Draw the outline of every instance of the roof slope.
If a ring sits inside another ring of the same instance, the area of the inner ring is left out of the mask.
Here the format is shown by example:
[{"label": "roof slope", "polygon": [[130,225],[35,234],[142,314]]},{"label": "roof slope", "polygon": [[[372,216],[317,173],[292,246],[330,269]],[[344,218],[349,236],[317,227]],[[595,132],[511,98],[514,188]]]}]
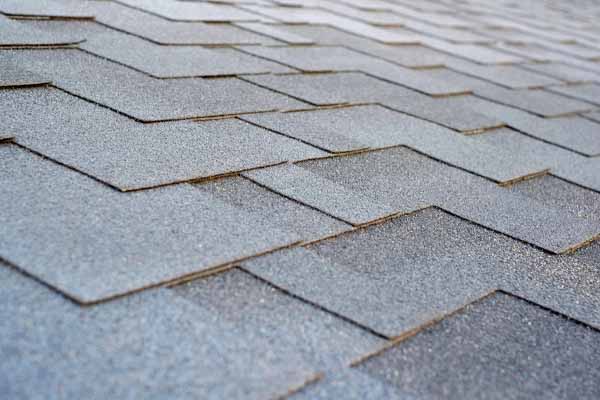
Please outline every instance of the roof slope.
[{"label": "roof slope", "polygon": [[543,399],[600,399],[600,111],[600,4],[592,0],[461,1],[353,0],[0,0],[0,392],[8,398],[291,399]]}]

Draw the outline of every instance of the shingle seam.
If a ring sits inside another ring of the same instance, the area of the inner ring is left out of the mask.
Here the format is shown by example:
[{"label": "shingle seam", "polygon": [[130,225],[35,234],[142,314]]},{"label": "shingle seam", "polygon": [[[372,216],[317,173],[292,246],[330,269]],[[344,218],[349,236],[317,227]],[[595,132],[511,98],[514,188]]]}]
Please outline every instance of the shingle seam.
[{"label": "shingle seam", "polygon": [[[472,94],[477,97],[488,101],[517,109],[531,114],[543,118],[555,118],[566,117],[570,116],[577,115],[583,111],[567,112],[555,115],[551,117],[547,117],[541,114],[533,112],[524,108],[516,106],[512,104],[500,101],[499,99],[495,99],[491,97],[488,97],[484,95],[479,93],[476,89]],[[585,111],[590,111],[594,110],[594,105],[581,99],[571,98],[590,105],[590,108]],[[561,94],[561,96],[568,97]],[[513,88],[509,90],[514,90]],[[539,90],[544,90],[543,88]]]},{"label": "shingle seam", "polygon": [[[285,137],[290,139],[304,144],[326,152],[335,154],[342,153],[347,153],[346,151],[338,152],[332,151],[305,140],[299,138],[291,135],[286,134],[280,131],[261,125],[260,124],[244,118],[240,116],[236,118],[244,122],[268,131]],[[362,150],[370,148],[369,146],[365,146],[365,147],[358,150]]]},{"label": "shingle seam", "polygon": [[[246,79],[242,76],[241,75],[238,79],[251,84],[257,87],[268,90],[275,93],[286,96],[295,100],[318,108],[319,104],[313,103],[303,99],[299,97],[294,96],[282,91],[277,90],[267,86],[259,84],[250,80]],[[328,105],[346,104],[348,103],[332,103]]]},{"label": "shingle seam", "polygon": [[370,103],[368,104],[377,105],[383,107],[392,111],[398,112],[409,116],[423,120],[442,127],[447,128],[467,136],[473,135],[506,127],[505,123],[497,124],[499,125],[489,127],[473,129],[461,131],[456,129],[452,127],[430,119],[424,118],[422,116],[408,112],[399,107],[382,103]]},{"label": "shingle seam", "polygon": [[301,391],[308,386],[313,385],[320,381],[324,378],[324,373],[316,373],[315,375],[309,378],[304,382],[299,385],[289,388],[288,388],[287,392],[281,395],[275,397],[273,400],[285,400],[297,393]]},{"label": "shingle seam", "polygon": [[[309,204],[303,202],[271,188],[250,177],[245,175],[241,172],[240,176],[245,179],[268,191],[276,194],[293,202],[316,211],[336,220],[352,226],[357,226],[349,221],[343,219],[318,208]],[[287,162],[284,162],[277,165],[285,164]]]},{"label": "shingle seam", "polygon": [[28,147],[18,142],[18,137],[12,144],[36,156],[54,163],[75,172],[83,175],[88,178],[93,180],[110,188],[119,192],[123,192],[123,190],[117,186],[94,176],[88,173],[78,169],[68,164],[64,163],[46,155]]},{"label": "shingle seam", "polygon": [[[161,18],[168,21],[175,22],[191,23],[200,22],[206,22],[199,19],[176,19],[170,18],[158,13],[139,7],[116,0],[114,2],[125,7],[132,9],[151,15]],[[211,20],[211,22],[225,23],[238,22],[259,22],[258,17],[257,19],[247,20],[236,20],[234,21],[226,19],[220,20]],[[251,11],[246,9],[242,10],[247,13],[251,13],[256,15],[257,13]],[[239,9],[241,8],[233,7]]]},{"label": "shingle seam", "polygon": [[476,299],[463,304],[449,312],[441,314],[425,322],[418,326],[390,339],[390,342],[386,343],[382,347],[351,362],[351,367],[354,368],[366,361],[375,357],[379,356],[387,351],[425,331],[445,319],[461,313],[466,307],[476,304],[496,294],[501,293],[500,289],[492,289],[492,290]]},{"label": "shingle seam", "polygon": [[0,268],[8,268],[26,277],[47,288],[53,292],[61,296],[71,302],[78,305],[83,305],[76,297],[72,296],[67,292],[62,291],[59,287],[55,286],[31,273],[8,260],[0,256]]},{"label": "shingle seam", "polygon": [[517,128],[508,123],[507,126],[510,129],[530,138],[562,149],[579,155],[588,158],[592,158],[600,155],[600,153],[591,155],[587,154],[566,146],[553,142],[553,141],[541,138],[540,136],[532,135],[527,132]]},{"label": "shingle seam", "polygon": [[380,338],[386,340],[390,340],[391,338],[367,326],[348,317],[331,310],[326,307],[291,292],[260,276],[255,274],[241,265],[236,267],[236,268],[257,280],[273,288],[290,297],[316,308],[344,321],[349,323],[356,327]]}]

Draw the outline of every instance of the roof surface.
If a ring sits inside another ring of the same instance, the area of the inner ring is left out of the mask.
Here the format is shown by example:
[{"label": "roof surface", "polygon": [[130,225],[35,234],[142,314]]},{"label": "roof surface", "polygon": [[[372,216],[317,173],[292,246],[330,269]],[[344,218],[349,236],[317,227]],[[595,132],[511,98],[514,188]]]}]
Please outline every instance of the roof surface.
[{"label": "roof surface", "polygon": [[600,2],[589,0],[461,1],[439,0],[0,0],[0,397],[14,399],[483,399],[600,399],[600,137]]}]

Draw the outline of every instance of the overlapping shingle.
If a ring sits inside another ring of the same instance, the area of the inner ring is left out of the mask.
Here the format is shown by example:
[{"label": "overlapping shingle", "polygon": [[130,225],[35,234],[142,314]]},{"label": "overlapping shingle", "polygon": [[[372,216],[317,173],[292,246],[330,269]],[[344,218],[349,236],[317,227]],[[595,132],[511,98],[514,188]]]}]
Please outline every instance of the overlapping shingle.
[{"label": "overlapping shingle", "polygon": [[[27,91],[0,92],[0,98],[10,106],[0,110],[2,130],[16,136],[19,143],[30,149],[81,171],[122,190],[134,190],[230,173],[287,161],[316,157],[327,154],[307,145],[235,119],[198,122],[183,122],[143,125],[111,111],[54,89],[35,89]],[[18,112],[26,112],[33,119],[21,119]]]},{"label": "overlapping shingle", "polygon": [[435,209],[429,209],[302,248],[282,251],[243,263],[244,268],[286,290],[388,336],[396,336],[455,310],[497,288],[505,289],[598,327],[600,318],[594,310],[600,302],[595,289],[600,277],[593,263],[575,255],[553,256]]},{"label": "overlapping shingle", "polygon": [[467,2],[390,0],[76,0],[18,1],[0,1],[0,292],[4,334],[0,341],[0,392],[11,398],[313,398],[594,398],[600,322],[600,240],[600,152],[598,6],[592,2]]},{"label": "overlapping shingle", "polygon": [[80,47],[92,53],[128,66],[158,78],[201,77],[219,76],[270,73],[287,73],[296,71],[282,65],[243,53],[231,48],[215,49],[207,49],[189,46],[161,46],[130,35],[114,32],[96,36],[83,43]]},{"label": "overlapping shingle", "polygon": [[466,307],[455,315],[451,316],[403,341],[381,354],[373,357],[358,367],[360,371],[418,397],[475,398],[483,396],[490,398],[504,399],[525,396],[532,399],[557,398],[593,398],[600,395],[598,388],[593,382],[600,378],[594,366],[600,358],[598,347],[600,336],[597,331],[520,299],[502,293],[498,293]]},{"label": "overlapping shingle", "polygon": [[260,326],[264,339],[270,343],[270,351],[274,353],[283,353],[290,350],[300,353],[305,360],[309,360],[313,366],[312,370],[327,372],[349,365],[353,360],[361,355],[379,348],[384,344],[385,340],[336,316],[314,307],[288,295],[242,270],[236,269],[219,275],[173,288],[176,293],[214,315],[218,315],[223,320],[250,330]]},{"label": "overlapping shingle", "polygon": [[71,45],[79,43],[85,38],[78,35],[74,32],[67,32],[53,33],[33,28],[31,24],[15,21],[0,14],[0,47],[20,47],[53,46]]},{"label": "overlapping shingle", "polygon": [[142,121],[152,121],[184,119],[273,110],[278,109],[303,108],[303,104],[288,97],[270,92],[235,78],[214,80],[191,79],[166,81],[155,79],[125,67],[78,50],[24,51],[3,51],[0,56],[12,59],[20,66],[25,66],[33,72],[43,73],[53,80],[54,85],[69,92],[105,106]]},{"label": "overlapping shingle", "polygon": [[298,234],[279,229],[261,217],[232,207],[188,185],[182,185],[128,194],[122,194],[82,175],[10,145],[0,147],[1,179],[6,201],[0,212],[1,225],[0,256],[24,270],[81,302],[92,302],[116,296],[213,268],[226,263],[295,242],[300,239]]},{"label": "overlapping shingle", "polygon": [[228,4],[224,4],[204,2],[185,1],[178,4],[175,8],[172,0],[165,1],[157,0],[118,0],[119,3],[153,14],[172,20],[179,21],[183,21],[220,22],[243,21],[254,21],[258,20],[258,16]]},{"label": "overlapping shingle", "polygon": [[232,24],[224,24],[197,22],[192,23],[172,21],[132,8],[113,2],[100,2],[96,1],[89,5],[93,7],[96,21],[101,24],[135,35],[159,44],[184,45],[224,45],[247,44],[275,44],[280,42],[267,38],[239,28]]},{"label": "overlapping shingle", "polygon": [[443,106],[431,97],[358,73],[338,73],[334,74],[302,75],[277,75],[254,76],[243,78],[259,85],[281,92],[315,105],[323,105],[372,102],[377,103],[462,131],[477,131],[502,126],[502,122],[496,119],[490,118],[463,107],[451,107]]},{"label": "overlapping shingle", "polygon": [[314,378],[317,372],[314,365],[289,343],[277,349],[253,326],[249,328],[227,322],[208,307],[197,306],[165,289],[126,298],[99,307],[82,308],[2,264],[0,270],[0,296],[9,300],[2,305],[1,338],[0,384],[4,395],[13,398],[42,398],[53,392],[65,398],[129,398],[136,397],[186,399],[197,397],[209,399],[258,399],[285,395],[292,388]]},{"label": "overlapping shingle", "polygon": [[0,12],[7,15],[31,17],[46,17],[69,18],[75,18],[90,19],[94,16],[87,7],[86,3],[76,0],[46,0],[42,1],[30,0],[4,0],[0,5]]}]

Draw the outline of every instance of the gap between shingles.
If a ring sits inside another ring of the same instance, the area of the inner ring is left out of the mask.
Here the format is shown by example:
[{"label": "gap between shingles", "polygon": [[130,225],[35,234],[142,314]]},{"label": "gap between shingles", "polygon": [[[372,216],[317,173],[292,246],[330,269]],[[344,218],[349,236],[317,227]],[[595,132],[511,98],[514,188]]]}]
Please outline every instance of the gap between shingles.
[{"label": "gap between shingles", "polygon": [[499,289],[494,289],[490,291],[474,300],[468,302],[448,312],[440,314],[419,325],[404,332],[397,336],[390,338],[389,342],[385,344],[380,348],[374,351],[360,357],[351,362],[350,367],[354,368],[370,359],[380,355],[402,343],[434,326],[443,320],[451,317],[464,311],[465,308],[478,303],[501,292]]},{"label": "gap between shingles", "polygon": [[395,337],[391,338],[390,342],[386,343],[382,347],[355,360],[351,363],[350,367],[354,368],[367,361],[372,358],[379,356],[391,349],[407,341],[421,333],[430,329],[442,321],[464,312],[466,308],[480,303],[489,298],[499,294],[503,294],[525,302],[532,306],[540,308],[548,312],[563,318],[569,321],[588,328],[600,333],[600,328],[594,325],[582,321],[538,303],[504,289],[499,288],[492,290],[480,297],[472,301],[468,302],[457,308],[447,313],[442,314],[416,327],[406,331]]}]

